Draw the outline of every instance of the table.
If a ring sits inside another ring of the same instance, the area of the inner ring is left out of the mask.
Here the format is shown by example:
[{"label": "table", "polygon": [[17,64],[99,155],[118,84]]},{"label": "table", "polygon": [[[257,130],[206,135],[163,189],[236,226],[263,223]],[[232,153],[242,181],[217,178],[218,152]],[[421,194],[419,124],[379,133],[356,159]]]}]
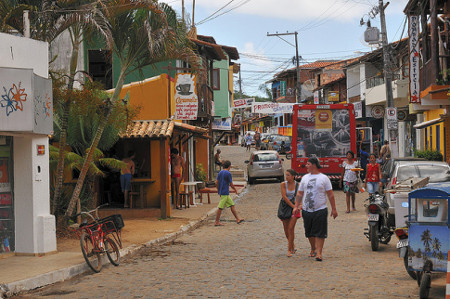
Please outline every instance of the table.
[{"label": "table", "polygon": [[192,205],[195,206],[199,204],[195,202],[195,187],[198,183],[202,183],[202,181],[193,181],[191,182],[183,182],[180,184],[188,187],[188,191],[191,191],[191,188],[194,187],[192,191],[193,191],[193,201]]},{"label": "table", "polygon": [[[151,184],[155,182],[155,180],[150,178],[132,178],[131,180],[131,184],[134,184],[139,186],[139,197],[140,207],[143,208],[144,198],[144,186],[147,185]],[[130,208],[132,208],[132,203],[130,200]]]}]

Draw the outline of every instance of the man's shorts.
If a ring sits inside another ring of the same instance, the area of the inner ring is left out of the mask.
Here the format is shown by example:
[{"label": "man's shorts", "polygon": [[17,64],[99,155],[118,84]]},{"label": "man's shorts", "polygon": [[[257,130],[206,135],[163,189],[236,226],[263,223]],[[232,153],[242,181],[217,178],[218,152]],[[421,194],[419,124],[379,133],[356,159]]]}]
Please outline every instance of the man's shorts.
[{"label": "man's shorts", "polygon": [[221,199],[218,206],[219,209],[224,209],[224,207],[230,207],[235,205],[235,204],[231,198],[230,195],[221,195]]},{"label": "man's shorts", "polygon": [[132,175],[130,174],[123,174],[120,176],[120,180],[121,188],[122,192],[127,191],[129,191],[131,186],[131,181]]},{"label": "man's shorts", "polygon": [[309,212],[302,210],[303,221],[304,225],[305,235],[307,238],[314,237],[323,238],[327,238],[327,228],[328,212],[327,208],[313,212]]}]

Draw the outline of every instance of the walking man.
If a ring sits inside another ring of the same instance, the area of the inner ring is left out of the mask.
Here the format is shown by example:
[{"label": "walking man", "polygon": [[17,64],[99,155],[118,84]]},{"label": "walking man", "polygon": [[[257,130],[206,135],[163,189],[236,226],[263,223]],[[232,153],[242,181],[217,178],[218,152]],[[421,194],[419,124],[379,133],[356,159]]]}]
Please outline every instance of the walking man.
[{"label": "walking man", "polygon": [[128,200],[128,195],[131,188],[131,182],[132,176],[135,172],[135,164],[133,161],[134,157],[135,159],[135,155],[134,151],[129,151],[127,157],[122,160],[125,164],[125,165],[121,170],[120,180],[122,192],[124,193],[124,208],[128,208],[129,207]]},{"label": "walking man", "polygon": [[185,162],[183,157],[180,156],[178,151],[176,148],[172,148],[171,151],[171,177],[172,189],[173,191],[175,208],[177,209],[181,209],[181,205],[179,191],[180,186],[182,179],[182,174],[184,167]]},{"label": "walking man", "polygon": [[220,221],[220,217],[223,209],[226,207],[230,207],[231,211],[234,216],[238,225],[239,224],[244,220],[239,218],[236,211],[234,203],[229,194],[229,187],[231,186],[237,195],[237,191],[232,181],[232,177],[229,171],[231,167],[231,162],[226,159],[223,163],[223,169],[219,173],[216,180],[216,186],[221,199],[219,203],[215,222],[215,226],[224,226]]},{"label": "walking man", "polygon": [[260,150],[261,144],[261,136],[259,132],[256,132],[253,138],[254,138],[255,142],[255,148],[257,151]]},{"label": "walking man", "polygon": [[251,149],[252,136],[249,134],[251,133],[247,133],[247,135],[245,137],[246,151],[250,151]]},{"label": "walking man", "polygon": [[335,219],[338,215],[336,207],[334,195],[331,182],[327,176],[318,171],[321,167],[316,157],[311,157],[306,164],[308,174],[302,177],[293,212],[294,216],[300,209],[302,212],[305,234],[308,239],[311,247],[309,257],[315,257],[316,261],[322,261],[323,257],[322,253],[324,242],[327,237],[327,219],[328,211],[326,203],[327,196],[331,206],[331,216]]}]

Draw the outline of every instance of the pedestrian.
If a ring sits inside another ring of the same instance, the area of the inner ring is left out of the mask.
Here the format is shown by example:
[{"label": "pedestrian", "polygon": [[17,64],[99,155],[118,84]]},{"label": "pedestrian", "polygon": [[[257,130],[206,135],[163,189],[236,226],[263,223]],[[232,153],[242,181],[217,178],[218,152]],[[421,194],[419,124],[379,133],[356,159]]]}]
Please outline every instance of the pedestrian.
[{"label": "pedestrian", "polygon": [[366,170],[368,162],[369,157],[369,153],[363,150],[363,145],[361,141],[359,154],[360,160],[360,165],[363,170],[362,170],[360,174],[361,180],[364,180],[366,175]]},{"label": "pedestrian", "polygon": [[295,202],[297,191],[298,191],[299,183],[295,181],[295,176],[298,174],[292,169],[288,169],[285,173],[286,180],[280,184],[281,188],[281,192],[282,198],[279,205],[278,214],[279,219],[282,221],[285,234],[288,241],[288,252],[286,256],[291,257],[296,251],[294,243],[295,235],[295,227],[297,220],[300,216],[300,210],[295,216],[292,212],[295,207]]},{"label": "pedestrian", "polygon": [[251,149],[252,136],[251,135],[249,131],[245,137],[246,149],[246,151],[250,151]]},{"label": "pedestrian", "polygon": [[234,216],[236,220],[237,224],[239,224],[245,220],[240,218],[239,219],[237,212],[235,208],[235,204],[231,198],[229,194],[229,189],[231,186],[237,195],[237,191],[232,181],[232,177],[230,171],[231,166],[231,162],[226,159],[223,163],[223,169],[219,173],[216,180],[216,185],[218,193],[221,198],[216,215],[215,226],[224,226],[220,221],[220,217],[223,209],[226,207],[230,207],[231,211]]},{"label": "pedestrian", "polygon": [[171,148],[171,184],[173,192],[175,208],[178,209],[182,209],[182,205],[180,197],[180,186],[182,179],[182,175],[185,164],[184,158],[179,155],[179,151],[175,148]]},{"label": "pedestrian", "polygon": [[295,206],[293,212],[295,216],[301,209],[304,225],[305,235],[309,241],[311,249],[309,257],[315,257],[316,261],[323,261],[323,256],[322,254],[325,238],[327,238],[328,210],[326,202],[328,197],[331,207],[331,216],[335,219],[338,215],[335,202],[335,199],[330,179],[319,171],[321,167],[319,161],[316,157],[312,157],[307,160],[306,166],[308,173],[302,177],[296,199]]},{"label": "pedestrian", "polygon": [[355,201],[355,194],[359,192],[358,185],[357,187],[358,180],[357,173],[354,169],[358,168],[358,163],[354,159],[354,154],[352,151],[348,151],[346,155],[347,160],[343,161],[343,166],[342,164],[343,169],[340,181],[340,185],[343,189],[344,193],[346,193],[346,198],[347,208],[346,213],[350,213],[350,198],[352,205],[352,210],[356,212]]},{"label": "pedestrian", "polygon": [[376,158],[375,154],[370,154],[370,162],[367,166],[367,175],[365,181],[365,186],[368,191],[369,194],[373,194],[379,191],[379,189],[382,185],[381,178],[382,180],[381,165],[376,162]]},{"label": "pedestrian", "polygon": [[217,149],[216,154],[214,156],[214,163],[219,166],[219,171],[221,168],[223,163],[222,162],[220,157],[221,151],[220,149]]},{"label": "pedestrian", "polygon": [[120,178],[121,189],[124,195],[124,208],[129,208],[128,198],[129,192],[131,188],[131,182],[132,176],[135,172],[135,164],[133,160],[135,158],[135,154],[134,151],[129,151],[127,157],[122,160],[125,164],[121,169],[121,173]]},{"label": "pedestrian", "polygon": [[389,141],[385,140],[384,143],[384,144],[381,148],[380,153],[380,157],[379,157],[383,164],[385,163],[387,159],[389,159],[391,155],[391,151],[389,145]]},{"label": "pedestrian", "polygon": [[256,150],[260,150],[261,144],[261,137],[259,132],[256,132],[253,138],[254,138],[255,142],[255,148]]}]

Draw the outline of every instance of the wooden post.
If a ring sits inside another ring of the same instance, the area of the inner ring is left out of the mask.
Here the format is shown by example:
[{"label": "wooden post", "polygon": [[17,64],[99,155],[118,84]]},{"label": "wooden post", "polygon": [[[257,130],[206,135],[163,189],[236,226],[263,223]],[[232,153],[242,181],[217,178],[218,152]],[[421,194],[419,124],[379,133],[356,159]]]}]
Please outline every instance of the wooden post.
[{"label": "wooden post", "polygon": [[160,158],[161,156],[160,165],[161,165],[160,170],[160,198],[161,214],[161,218],[164,219],[171,216],[171,207],[167,196],[168,192],[168,186],[167,182],[169,178],[168,177],[168,155],[167,140],[164,138],[160,138]]}]

